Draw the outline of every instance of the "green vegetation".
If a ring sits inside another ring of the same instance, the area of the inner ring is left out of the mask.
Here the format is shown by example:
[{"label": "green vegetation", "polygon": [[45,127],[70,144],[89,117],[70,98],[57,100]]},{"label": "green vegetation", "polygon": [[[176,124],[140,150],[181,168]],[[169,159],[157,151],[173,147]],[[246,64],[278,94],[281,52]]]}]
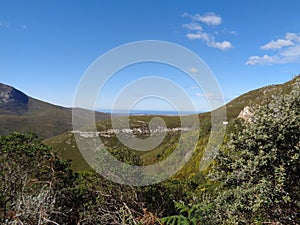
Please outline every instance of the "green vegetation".
[{"label": "green vegetation", "polygon": [[0,219],[1,223],[12,224],[37,224],[51,222],[52,220],[59,221],[64,221],[64,214],[67,210],[66,207],[70,207],[73,203],[68,200],[68,188],[70,188],[75,178],[72,173],[67,162],[60,160],[55,154],[51,153],[49,147],[42,144],[35,134],[27,135],[13,133],[12,135],[0,137],[0,206],[1,204]]},{"label": "green vegetation", "polygon": [[175,204],[180,214],[162,219],[166,224],[282,224],[299,224],[300,196],[300,166],[299,162],[300,154],[300,95],[299,88],[288,95],[273,98],[273,100],[255,108],[253,117],[251,122],[243,121],[232,134],[206,177],[206,182],[202,185],[203,189],[194,194],[195,201],[191,204]]},{"label": "green vegetation", "polygon": [[[199,172],[199,163],[208,140],[211,130],[209,113],[199,115],[200,123],[200,137],[194,153],[189,163],[173,177],[163,182],[143,187],[133,187],[114,183],[102,177],[90,169],[81,156],[72,133],[66,133],[43,141],[33,134],[12,133],[6,136],[0,136],[0,224],[76,224],[80,225],[99,224],[137,224],[142,225],[167,224],[259,224],[288,224],[295,225],[300,223],[300,167],[299,163],[300,151],[300,100],[299,96],[300,76],[285,84],[263,88],[246,94],[228,103],[228,126],[224,144],[218,156],[207,170]],[[165,159],[175,148],[179,136],[179,132],[168,132],[164,141],[152,151],[140,153],[129,149],[119,142],[115,135],[101,137],[110,153],[123,162],[136,165],[149,165]],[[130,127],[147,129],[152,116],[134,116],[130,118]],[[168,129],[180,126],[178,117],[164,117]],[[245,106],[249,106],[252,112],[248,121],[236,117]],[[111,128],[111,122],[106,120],[97,123],[98,132],[105,131]],[[145,138],[149,134],[138,133],[138,137]],[[188,134],[183,141],[189,142]]]},{"label": "green vegetation", "polygon": [[[241,111],[247,106],[252,107],[265,101],[269,101],[274,96],[278,96],[290,93],[293,88],[300,85],[300,76],[297,76],[292,80],[284,84],[267,86],[256,90],[251,91],[233,100],[226,105],[227,115],[227,119],[229,123],[227,127],[227,134],[229,134],[234,128],[233,124],[235,119],[236,119]],[[78,150],[76,142],[71,133],[64,133],[64,134],[44,140],[44,143],[52,147],[54,151],[64,159],[72,161],[72,168],[77,171],[88,168],[88,166]],[[209,137],[211,128],[210,113],[199,114],[200,132],[199,140],[191,159],[177,175],[177,177],[186,178],[192,174],[197,172],[199,168],[199,163],[202,156]],[[169,134],[159,146],[151,151],[141,155],[142,160],[144,165],[152,164],[165,158],[173,150],[178,139],[178,134]],[[137,127],[148,126],[149,121],[156,116],[132,116],[130,123],[132,127]],[[175,116],[164,116],[161,117],[169,128],[180,127],[180,118]],[[126,149],[115,137],[110,138],[102,138],[103,142],[110,147]],[[97,130],[101,131],[106,129],[110,129],[112,125],[110,120],[105,120],[97,123]],[[144,123],[139,122],[144,120]]]},{"label": "green vegetation", "polygon": [[[83,158],[77,146],[74,136],[70,131],[61,135],[50,138],[45,140],[44,143],[52,147],[55,152],[64,159],[72,161],[72,168],[77,171],[88,169],[89,167]],[[166,137],[162,143],[155,149],[151,151],[139,154],[144,165],[152,164],[163,157],[166,152],[176,144],[180,133],[178,132],[174,132],[171,134],[167,133]],[[116,135],[112,135],[109,137],[101,137],[101,141],[110,149],[118,149],[119,151],[124,153],[132,150],[125,146],[117,139]],[[149,121],[156,116],[132,116],[130,120],[130,128],[148,128]],[[180,126],[180,122],[179,117],[171,116],[172,117],[162,116],[168,128],[175,128]],[[111,120],[105,120],[97,123],[97,131],[104,131],[112,128]],[[144,138],[148,136],[148,134],[143,135],[141,133],[138,138]]]},{"label": "green vegetation", "polygon": [[[111,224],[144,224],[145,221],[157,221],[157,216],[165,216],[176,212],[173,206],[173,199],[178,201],[185,196],[180,181],[167,181],[161,184],[145,187],[133,187],[117,184],[105,179],[94,172],[89,170],[75,173],[70,170],[68,162],[60,160],[55,154],[51,153],[49,147],[45,146],[35,134],[27,135],[15,133],[10,135],[0,137],[0,181],[0,218],[1,224]],[[124,161],[131,163],[135,161],[137,157],[128,155],[125,157],[115,151],[115,156]]]}]

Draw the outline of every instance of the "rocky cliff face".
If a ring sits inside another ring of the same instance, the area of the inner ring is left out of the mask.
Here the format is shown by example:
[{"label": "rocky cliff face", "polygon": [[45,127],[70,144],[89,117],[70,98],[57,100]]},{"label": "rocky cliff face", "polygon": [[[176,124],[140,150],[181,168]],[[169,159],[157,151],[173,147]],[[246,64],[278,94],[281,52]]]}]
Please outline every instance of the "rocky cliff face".
[{"label": "rocky cliff face", "polygon": [[0,111],[4,114],[22,114],[26,112],[28,108],[28,105],[29,97],[20,91],[17,90],[10,86],[6,85],[0,83]]}]

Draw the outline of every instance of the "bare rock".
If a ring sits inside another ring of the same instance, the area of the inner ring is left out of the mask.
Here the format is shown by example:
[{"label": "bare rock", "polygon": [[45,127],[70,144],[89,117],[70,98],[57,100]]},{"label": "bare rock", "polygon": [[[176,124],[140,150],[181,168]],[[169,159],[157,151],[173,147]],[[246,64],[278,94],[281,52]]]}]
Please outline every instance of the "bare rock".
[{"label": "bare rock", "polygon": [[245,107],[244,108],[240,113],[239,112],[238,118],[240,118],[246,121],[251,123],[253,120],[253,116],[254,114],[251,108],[252,107],[247,106]]}]

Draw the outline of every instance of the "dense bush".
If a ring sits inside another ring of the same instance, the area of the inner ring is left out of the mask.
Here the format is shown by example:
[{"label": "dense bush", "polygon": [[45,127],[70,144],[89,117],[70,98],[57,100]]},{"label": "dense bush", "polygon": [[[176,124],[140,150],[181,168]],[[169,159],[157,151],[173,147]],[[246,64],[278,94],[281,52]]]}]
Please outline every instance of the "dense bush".
[{"label": "dense bush", "polygon": [[[94,171],[85,171],[78,173],[71,171],[68,162],[60,160],[55,154],[51,152],[49,147],[45,146],[37,136],[33,134],[28,135],[16,133],[9,135],[0,137],[0,223],[11,224],[71,224],[85,225],[92,224],[155,224],[158,217],[174,214],[175,210],[173,200],[179,200],[186,197],[185,191],[182,187],[183,183],[178,180],[165,181],[164,183],[143,187],[134,187],[117,184],[102,177]],[[122,154],[118,151],[110,151],[119,159],[128,163],[139,163],[136,155],[129,152]]]},{"label": "dense bush", "polygon": [[196,201],[192,204],[176,204],[180,214],[176,216],[167,217],[162,220],[167,224],[263,224],[267,223],[282,224],[299,224],[300,194],[300,166],[299,162],[300,152],[300,104],[299,91],[294,91],[289,96],[274,97],[271,101],[264,104],[253,109],[254,115],[250,122],[243,122],[232,134],[223,150],[217,158],[212,169],[207,177],[208,181],[205,185],[211,188],[214,187],[211,191],[203,191],[198,192]]},{"label": "dense bush", "polygon": [[0,203],[1,205],[0,220],[9,224],[15,222],[26,224],[40,224],[57,221],[62,221],[69,217],[73,213],[67,213],[72,202],[67,200],[65,193],[67,188],[75,177],[69,169],[69,164],[57,158],[55,154],[51,153],[49,148],[41,143],[37,136],[33,134],[27,135],[15,133],[4,137],[0,137]]}]

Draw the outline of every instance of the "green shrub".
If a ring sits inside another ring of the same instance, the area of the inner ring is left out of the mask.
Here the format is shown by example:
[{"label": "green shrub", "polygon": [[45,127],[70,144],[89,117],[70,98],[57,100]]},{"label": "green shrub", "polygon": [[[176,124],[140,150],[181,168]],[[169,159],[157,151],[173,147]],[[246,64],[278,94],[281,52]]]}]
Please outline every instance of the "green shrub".
[{"label": "green shrub", "polygon": [[275,222],[282,224],[299,224],[300,194],[300,166],[299,162],[300,152],[300,105],[299,90],[295,90],[289,95],[276,97],[260,106],[253,108],[254,114],[251,122],[244,122],[239,125],[239,129],[233,129],[233,133],[229,138],[228,142],[217,158],[208,176],[208,184],[216,188],[208,192],[198,192],[198,198],[193,205],[179,205],[180,215],[162,219],[168,224],[172,224],[175,220],[187,221],[195,221],[200,224],[259,224]]}]

